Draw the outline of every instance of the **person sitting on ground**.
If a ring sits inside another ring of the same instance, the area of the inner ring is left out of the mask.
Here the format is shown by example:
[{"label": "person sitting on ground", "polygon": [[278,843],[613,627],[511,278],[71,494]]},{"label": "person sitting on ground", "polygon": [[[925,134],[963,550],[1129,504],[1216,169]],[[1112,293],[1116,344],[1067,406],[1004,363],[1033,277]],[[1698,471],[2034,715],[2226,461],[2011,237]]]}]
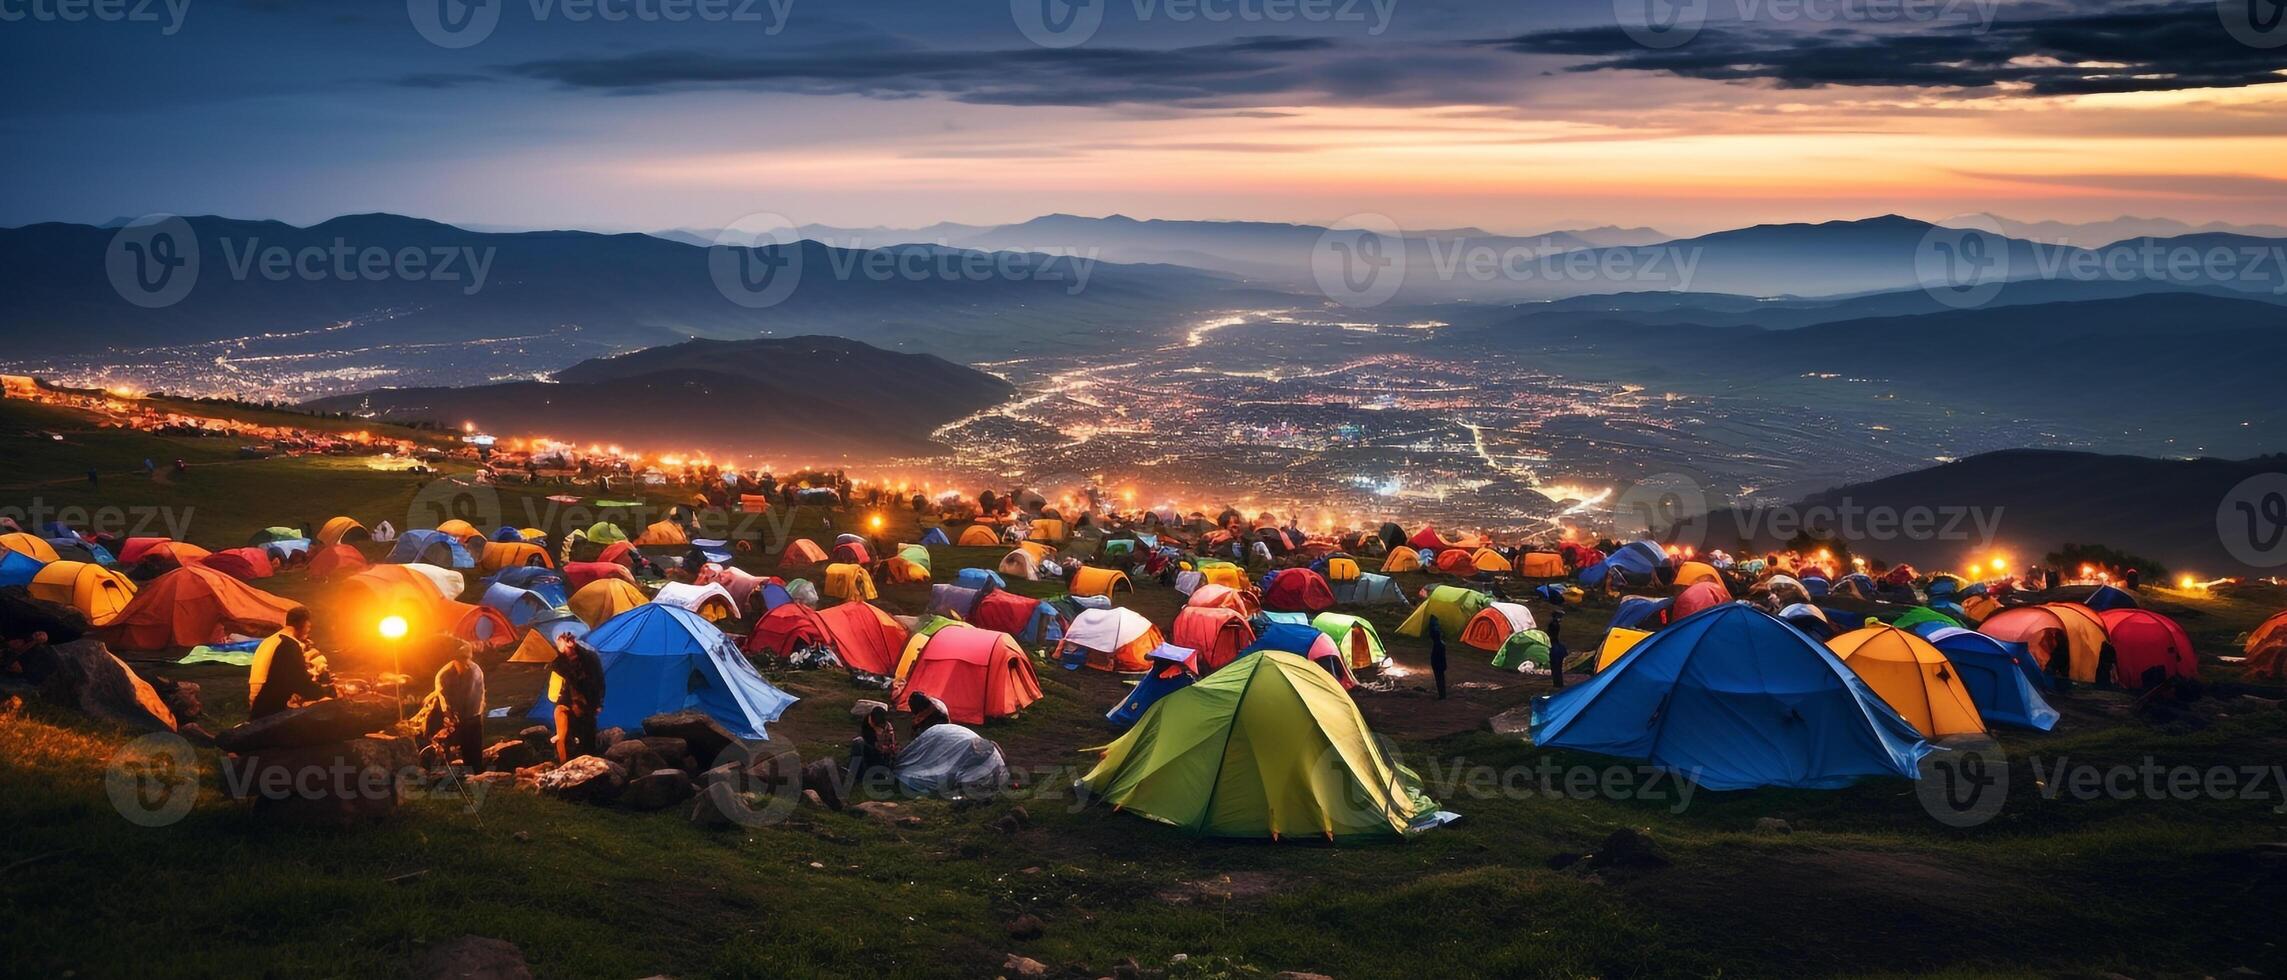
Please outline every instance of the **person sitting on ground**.
[{"label": "person sitting on ground", "polygon": [[334,697],[337,693],[322,656],[317,654],[310,641],[311,615],[306,607],[297,606],[287,612],[284,627],[264,640],[257,649],[249,676],[249,720],[260,719],[296,706],[296,702],[308,702]]},{"label": "person sitting on ground", "polygon": [[557,756],[560,765],[575,757],[594,753],[598,719],[605,695],[604,669],[595,650],[568,632],[557,637],[557,653],[548,668],[558,682],[555,715]]},{"label": "person sitting on ground", "polygon": [[885,785],[894,775],[894,768],[899,748],[896,732],[887,705],[880,701],[862,700],[852,709],[858,728],[858,736],[852,740],[848,775],[853,786]]},{"label": "person sitting on ground", "polygon": [[463,763],[474,771],[483,768],[483,741],[482,726],[486,702],[486,683],[484,671],[473,661],[474,645],[463,641],[449,640],[452,658],[435,674],[435,686],[430,698],[434,706],[431,710],[441,723],[437,741],[446,748],[444,762],[449,763],[452,749],[457,747]]}]

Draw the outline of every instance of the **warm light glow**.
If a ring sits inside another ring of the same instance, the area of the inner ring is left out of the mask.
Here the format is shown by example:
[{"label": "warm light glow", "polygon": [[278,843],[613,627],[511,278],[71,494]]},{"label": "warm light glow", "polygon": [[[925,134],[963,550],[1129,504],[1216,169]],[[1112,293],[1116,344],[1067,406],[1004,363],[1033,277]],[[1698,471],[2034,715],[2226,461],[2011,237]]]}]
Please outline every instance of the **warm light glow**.
[{"label": "warm light glow", "polygon": [[402,616],[392,615],[386,617],[379,621],[378,626],[379,635],[388,640],[396,640],[401,639],[408,633],[408,624]]},{"label": "warm light glow", "polygon": [[2195,588],[2197,581],[2194,576],[2188,574],[2181,576],[2179,583],[2179,588],[2185,591],[2189,591]]},{"label": "warm light glow", "polygon": [[869,525],[872,529],[877,530],[881,529],[884,524],[883,518],[879,514],[869,517]]}]

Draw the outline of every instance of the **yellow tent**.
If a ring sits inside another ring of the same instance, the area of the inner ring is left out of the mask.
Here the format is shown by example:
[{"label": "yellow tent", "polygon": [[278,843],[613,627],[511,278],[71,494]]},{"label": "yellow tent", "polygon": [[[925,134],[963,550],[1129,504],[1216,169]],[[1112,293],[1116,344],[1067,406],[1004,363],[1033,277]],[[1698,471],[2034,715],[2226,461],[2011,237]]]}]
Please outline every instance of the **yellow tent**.
[{"label": "yellow tent", "polygon": [[612,617],[649,601],[640,589],[625,580],[617,578],[600,578],[582,587],[570,597],[568,604],[570,611],[592,629]]},{"label": "yellow tent", "polygon": [[1562,578],[1568,573],[1562,555],[1550,552],[1527,552],[1518,558],[1516,567],[1518,575],[1531,578]]},{"label": "yellow tent", "polygon": [[1614,627],[1608,631],[1597,653],[1596,671],[1601,672],[1638,644],[1652,635],[1650,632],[1620,627]]},{"label": "yellow tent", "polygon": [[632,542],[639,546],[672,546],[688,544],[688,538],[681,526],[670,520],[662,520],[647,526]]},{"label": "yellow tent", "polygon": [[958,539],[958,546],[967,547],[993,547],[1001,540],[993,527],[981,524],[972,524],[963,530]]},{"label": "yellow tent", "polygon": [[1333,557],[1328,560],[1325,578],[1330,582],[1346,582],[1355,581],[1359,578],[1360,570],[1356,561],[1349,557]]},{"label": "yellow tent", "polygon": [[849,600],[871,601],[878,598],[878,592],[871,577],[862,566],[846,563],[828,565],[824,578],[824,592],[828,597]]},{"label": "yellow tent", "polygon": [[317,543],[322,546],[329,546],[343,542],[347,538],[355,537],[362,538],[371,536],[368,529],[361,523],[347,516],[336,516],[326,521],[317,533]]},{"label": "yellow tent", "polygon": [[1944,654],[1915,633],[1884,625],[1844,633],[1828,641],[1828,645],[1876,693],[1927,738],[1983,733],[1986,728],[1974,702]]},{"label": "yellow tent", "polygon": [[1404,572],[1417,572],[1422,570],[1422,565],[1418,551],[1408,546],[1400,546],[1392,549],[1384,559],[1381,570],[1385,574]]},{"label": "yellow tent", "polygon": [[1724,588],[1727,602],[1730,597],[1728,586],[1718,571],[1712,566],[1704,562],[1696,561],[1686,561],[1679,566],[1674,584],[1680,588],[1701,582],[1710,582]]},{"label": "yellow tent", "polygon": [[1038,519],[1032,522],[1027,536],[1028,540],[1041,542],[1060,543],[1067,539],[1068,531],[1065,522],[1059,519]]},{"label": "yellow tent", "polygon": [[1420,637],[1426,635],[1427,622],[1434,619],[1439,623],[1442,635],[1450,641],[1458,641],[1470,620],[1492,602],[1487,594],[1457,586],[1437,586],[1396,630],[1402,635]]},{"label": "yellow tent", "polygon": [[1252,588],[1252,584],[1239,566],[1226,563],[1204,565],[1200,570],[1203,578],[1203,584],[1224,586],[1235,590],[1246,591]]},{"label": "yellow tent", "polygon": [[1091,566],[1083,566],[1077,570],[1070,584],[1069,593],[1074,596],[1110,596],[1116,591],[1133,592],[1133,586],[1127,575],[1122,571]]},{"label": "yellow tent", "polygon": [[1056,553],[1054,548],[1036,541],[1019,542],[1017,547],[1033,555],[1036,562],[1052,558]]},{"label": "yellow tent", "polygon": [[1474,567],[1480,572],[1506,572],[1512,570],[1511,562],[1491,548],[1480,548],[1474,553],[1472,560]]},{"label": "yellow tent", "polygon": [[72,561],[54,561],[39,569],[26,589],[33,598],[71,606],[87,616],[91,626],[108,626],[135,595],[136,587],[125,576],[91,563]]},{"label": "yellow tent", "polygon": [[483,539],[485,535],[468,522],[462,519],[454,518],[440,523],[435,529],[465,544],[470,538]]},{"label": "yellow tent", "polygon": [[59,555],[48,542],[31,534],[19,532],[0,534],[0,548],[22,554],[36,559],[44,563],[51,563],[59,560]]}]

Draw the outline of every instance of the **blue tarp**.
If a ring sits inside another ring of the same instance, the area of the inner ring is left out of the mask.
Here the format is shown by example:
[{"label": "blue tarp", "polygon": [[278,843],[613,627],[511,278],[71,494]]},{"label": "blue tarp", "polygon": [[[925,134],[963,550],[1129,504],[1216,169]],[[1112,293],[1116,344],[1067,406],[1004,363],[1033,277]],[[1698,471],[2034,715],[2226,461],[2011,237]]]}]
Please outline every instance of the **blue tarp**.
[{"label": "blue tarp", "polygon": [[2040,693],[2050,682],[2025,644],[2004,641],[1969,630],[1935,623],[1923,623],[1913,630],[1947,657],[1981,713],[1988,721],[2045,731],[2052,729],[2059,716]]},{"label": "blue tarp", "polygon": [[481,604],[502,613],[514,627],[521,628],[557,613],[555,606],[537,592],[504,583],[496,582],[487,588],[481,599]]},{"label": "blue tarp", "polygon": [[[798,699],[774,687],[756,672],[732,639],[694,612],[663,603],[644,603],[600,624],[585,639],[597,651],[605,670],[605,701],[597,723],[599,729],[618,727],[634,733],[641,730],[642,720],[653,715],[690,709],[702,710],[739,738],[766,739],[765,724],[775,721]],[[528,716],[537,721],[553,717],[554,703],[544,696]]]},{"label": "blue tarp", "polygon": [[1731,602],[1687,617],[1639,644],[1629,655],[1581,685],[1535,700],[1532,733],[1534,745],[1645,760],[1714,790],[1766,786],[1834,788],[1871,774],[1916,778],[1919,759],[1932,748],[1828,649],[1783,622],[1748,605]]},{"label": "blue tarp", "polygon": [[0,586],[27,586],[45,563],[34,557],[13,551],[0,552]]},{"label": "blue tarp", "polygon": [[385,559],[387,563],[425,563],[447,568],[462,569],[474,568],[477,564],[461,542],[442,532],[432,529],[415,529],[402,532]]}]

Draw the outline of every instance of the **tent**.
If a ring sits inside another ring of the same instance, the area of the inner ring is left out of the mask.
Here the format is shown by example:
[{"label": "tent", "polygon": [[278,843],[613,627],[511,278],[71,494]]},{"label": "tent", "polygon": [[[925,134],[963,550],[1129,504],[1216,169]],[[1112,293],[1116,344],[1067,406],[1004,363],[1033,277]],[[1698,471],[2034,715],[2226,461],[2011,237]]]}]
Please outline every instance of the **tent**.
[{"label": "tent", "polygon": [[24,555],[43,563],[51,563],[60,560],[60,555],[49,542],[31,534],[22,532],[0,533],[0,549]]},{"label": "tent", "polygon": [[1377,573],[1362,573],[1353,581],[1335,581],[1329,583],[1338,604],[1361,606],[1390,605],[1406,606],[1407,600],[1392,578]]},{"label": "tent", "polygon": [[1728,587],[1720,573],[1711,565],[1702,561],[1686,561],[1678,566],[1674,584],[1678,586],[1687,586],[1699,583],[1712,583],[1722,589],[1726,602],[1731,598]]},{"label": "tent", "polygon": [[931,576],[929,568],[900,556],[890,558],[882,564],[882,579],[886,584],[910,584],[930,582]]},{"label": "tent", "polygon": [[1511,634],[1495,653],[1490,665],[1498,669],[1522,670],[1529,665],[1545,669],[1550,668],[1553,654],[1550,640],[1546,632],[1536,629],[1523,629]]},{"label": "tent", "polygon": [[908,631],[884,611],[864,602],[842,603],[821,611],[791,602],[772,609],[758,621],[744,648],[750,652],[767,652],[783,657],[804,645],[822,644],[833,650],[838,659],[850,669],[889,677],[897,668],[898,655],[908,640]]},{"label": "tent", "polygon": [[193,564],[164,573],[138,590],[107,626],[111,644],[124,650],[145,651],[218,643],[228,635],[261,636],[283,628],[286,613],[298,604],[250,586],[217,571]]},{"label": "tent", "polygon": [[1899,628],[1918,631],[1924,624],[1934,624],[1946,627],[1959,627],[1965,624],[1946,614],[1928,607],[1916,606],[1897,617],[1889,624]]},{"label": "tent", "polygon": [[[376,565],[336,582],[327,589],[325,615],[318,618],[331,649],[350,652],[377,662],[393,662],[411,671],[441,666],[441,662],[415,663],[400,659],[407,652],[430,657],[434,648],[420,642],[442,634],[494,649],[513,644],[518,627],[500,607],[459,602],[456,598],[439,595],[432,580],[411,565]],[[401,617],[407,622],[406,645],[400,650],[386,650],[377,628],[389,616]],[[534,619],[545,617],[550,610],[541,605],[531,611]]]},{"label": "tent", "polygon": [[[1808,603],[1793,603],[1779,610],[1778,617],[1814,639],[1824,643],[1843,631],[1823,608]],[[1842,621],[1847,624],[1853,620],[1846,616]]]},{"label": "tent", "polygon": [[1987,728],[1957,669],[1939,650],[1912,632],[1885,625],[1842,633],[1827,644],[1881,698],[1928,739],[1983,733]]},{"label": "tent", "polygon": [[468,521],[456,518],[443,521],[436,526],[436,530],[466,544],[484,540],[484,533]]},{"label": "tent", "polygon": [[2097,679],[2097,663],[2106,637],[2100,620],[2095,621],[2093,632],[2087,619],[2057,604],[2009,608],[1997,613],[1978,624],[1978,631],[2001,640],[2024,644],[2035,659],[2046,671],[2057,673],[2053,661],[2060,655],[2066,658],[2065,673],[2073,681],[2092,683]]},{"label": "tent", "polygon": [[489,541],[484,543],[478,557],[477,570],[484,574],[496,573],[504,569],[525,566],[553,568],[554,564],[544,549],[531,543]]},{"label": "tent", "polygon": [[569,611],[587,624],[592,629],[612,618],[647,603],[647,597],[631,582],[615,578],[601,578],[579,588],[568,600]]},{"label": "tent", "polygon": [[459,571],[421,563],[385,564],[369,566],[360,572],[369,571],[425,585],[443,599],[456,599],[465,591],[465,578]]},{"label": "tent", "polygon": [[2140,609],[2140,602],[2130,593],[2112,585],[2107,584],[2099,586],[2079,603],[2100,613],[2121,609]]},{"label": "tent", "polygon": [[649,525],[631,541],[638,546],[681,546],[689,543],[688,535],[682,526],[671,520],[662,519]]},{"label": "tent", "polygon": [[29,584],[43,567],[50,563],[20,552],[9,550],[0,552],[0,586],[20,586]]},{"label": "tent", "polygon": [[1189,665],[1196,655],[1196,651],[1183,647],[1163,644],[1147,655],[1153,666],[1126,696],[1106,714],[1107,721],[1117,729],[1124,730],[1134,725],[1151,706],[1166,696],[1195,682],[1198,678]]},{"label": "tent", "polygon": [[1608,630],[1598,649],[1595,669],[1600,672],[1608,668],[1623,655],[1654,634],[1650,632],[1620,627],[1616,627]]},{"label": "tent", "polygon": [[477,563],[460,541],[438,530],[428,529],[415,529],[403,532],[397,539],[385,560],[390,563],[422,563],[451,568],[474,568]]},{"label": "tent", "polygon": [[1608,625],[1617,628],[1638,628],[1655,629],[1673,619],[1670,613],[1675,601],[1671,598],[1654,598],[1642,596],[1626,596],[1621,599]]},{"label": "tent", "polygon": [[674,605],[699,614],[710,622],[715,623],[738,619],[741,614],[736,600],[722,585],[711,583],[703,585],[693,583],[669,582],[660,587],[650,601]]},{"label": "tent", "polygon": [[198,559],[197,563],[226,573],[243,581],[248,581],[273,577],[277,572],[266,549],[255,547],[243,547],[214,552]]},{"label": "tent", "polygon": [[1426,636],[1426,623],[1433,619],[1439,623],[1442,633],[1449,637],[1457,636],[1470,619],[1489,604],[1491,600],[1486,594],[1457,586],[1436,586],[1431,588],[1426,598],[1398,628],[1397,632],[1403,635],[1417,637]]},{"label": "tent", "polygon": [[996,590],[984,594],[976,600],[972,610],[965,618],[978,627],[1007,633],[1024,643],[1039,645],[1059,641],[1062,637],[1062,622],[1055,608],[1047,602],[1006,591]]},{"label": "tent", "polygon": [[330,546],[370,538],[371,534],[363,524],[346,516],[336,516],[326,521],[317,532],[316,541],[321,545]]},{"label": "tent", "polygon": [[940,627],[928,635],[893,695],[896,707],[907,708],[914,693],[925,694],[944,703],[950,720],[965,725],[1015,715],[1043,696],[1029,658],[1009,634],[956,623]]},{"label": "tent", "polygon": [[488,580],[488,584],[505,584],[535,592],[552,607],[563,607],[568,601],[570,592],[565,577],[552,568],[536,566],[516,566],[503,570]]},{"label": "tent", "polygon": [[1091,566],[1081,566],[1075,571],[1068,588],[1069,594],[1077,596],[1110,596],[1116,592],[1133,592],[1133,585],[1126,573],[1118,570]]},{"label": "tent", "polygon": [[165,538],[129,538],[121,552],[121,565],[149,564],[156,567],[173,568],[198,563],[211,553],[205,548]]},{"label": "tent", "polygon": [[1000,573],[1024,580],[1036,580],[1040,578],[1039,557],[1032,551],[1020,548],[1007,553],[999,562],[997,568]]},{"label": "tent", "polygon": [[521,628],[541,620],[555,617],[558,611],[548,599],[536,592],[507,583],[496,582],[488,586],[481,600],[481,604],[502,614],[512,626]]},{"label": "tent", "polygon": [[1453,547],[1457,542],[1449,541],[1441,537],[1436,531],[1433,525],[1425,525],[1407,540],[1407,544],[1417,550],[1444,550]]},{"label": "tent", "polygon": [[[919,543],[923,548],[934,546],[950,546],[954,543],[947,535],[942,527],[931,527],[922,537]],[[988,541],[987,547],[993,542]]]},{"label": "tent", "polygon": [[1519,557],[1516,564],[1516,571],[1520,576],[1530,578],[1560,578],[1567,575],[1568,571],[1561,555],[1553,552],[1528,552]]},{"label": "tent", "polygon": [[1064,521],[1057,519],[1037,519],[1032,521],[1026,535],[1026,540],[1049,543],[1060,543],[1068,539],[1069,531]]},{"label": "tent", "polygon": [[2121,687],[2139,691],[2149,685],[2147,680],[2197,677],[2198,665],[2188,634],[2173,620],[2149,610],[2121,607],[2099,613],[2115,651],[2115,672]]},{"label": "tent", "polygon": [[1158,700],[1124,736],[1102,749],[1099,763],[1079,781],[1079,788],[1125,811],[1204,835],[1247,838],[1318,837],[1337,839],[1403,836],[1436,815],[1436,804],[1420,794],[1417,778],[1387,758],[1351,699],[1326,674],[1302,658],[1275,651],[1248,658]]},{"label": "tent", "polygon": [[1500,649],[1513,633],[1536,628],[1535,618],[1529,609],[1521,604],[1506,602],[1488,602],[1465,623],[1458,636],[1459,641],[1481,650],[1490,652]]},{"label": "tent", "polygon": [[1328,581],[1318,573],[1306,568],[1287,568],[1275,571],[1266,576],[1262,585],[1262,607],[1267,610],[1286,612],[1296,612],[1314,615],[1332,608],[1336,604]]},{"label": "tent", "polygon": [[1390,661],[1378,632],[1371,622],[1361,617],[1336,612],[1322,612],[1312,619],[1311,625],[1334,641],[1336,648],[1348,654],[1348,664],[1353,670],[1384,666]]},{"label": "tent", "polygon": [[1249,617],[1260,611],[1260,603],[1251,591],[1232,588],[1227,586],[1210,584],[1201,586],[1193,591],[1186,600],[1186,607],[1206,607],[1227,608]]},{"label": "tent", "polygon": [[1512,564],[1510,560],[1491,548],[1480,548],[1470,557],[1477,572],[1502,573],[1512,571]]},{"label": "tent", "polygon": [[1391,550],[1384,558],[1380,571],[1385,574],[1391,574],[1421,571],[1423,567],[1419,553],[1413,548],[1402,545]]},{"label": "tent", "polygon": [[1245,661],[1252,655],[1270,651],[1278,651],[1292,654],[1318,665],[1345,690],[1355,686],[1355,680],[1350,671],[1347,659],[1329,636],[1305,623],[1272,622],[1264,627],[1253,644],[1241,651],[1239,661]]},{"label": "tent", "polygon": [[568,614],[558,614],[552,617],[535,622],[525,631],[517,646],[508,659],[510,663],[548,663],[555,657],[557,638],[567,633],[577,638],[584,637],[589,631],[589,627],[577,618]]},{"label": "tent", "polygon": [[958,540],[958,545],[962,547],[992,547],[1000,544],[1000,538],[991,526],[980,524],[973,524],[963,529]]},{"label": "tent", "polygon": [[1583,585],[1591,587],[1605,586],[1609,580],[1621,585],[1647,586],[1657,583],[1659,571],[1668,566],[1668,557],[1659,545],[1645,541],[1633,541],[1613,551],[1602,563],[1582,569],[1578,577]]},{"label": "tent", "polygon": [[102,627],[112,624],[138,591],[126,576],[92,563],[69,561],[59,561],[40,566],[24,587],[33,598],[70,606],[86,616],[91,626]]},{"label": "tent", "polygon": [[855,541],[838,541],[829,551],[829,560],[833,562],[862,565],[871,565],[874,561],[872,551],[863,540]]},{"label": "tent", "polygon": [[1171,627],[1173,644],[1196,651],[1198,673],[1212,673],[1236,659],[1240,652],[1255,642],[1255,632],[1243,615],[1232,609],[1220,606],[1188,606],[1178,611]]},{"label": "tent", "polygon": [[1071,620],[1059,649],[1059,656],[1068,660],[1075,655],[1084,653],[1086,666],[1101,670],[1128,672],[1140,671],[1149,667],[1145,654],[1165,641],[1163,635],[1151,622],[1140,614],[1124,608],[1084,610]]},{"label": "tent", "polygon": [[[655,715],[697,709],[718,721],[734,736],[744,739],[767,739],[766,725],[777,720],[797,699],[762,678],[731,639],[694,612],[670,604],[644,603],[593,628],[584,639],[598,654],[605,671],[605,693],[597,727],[641,731],[643,720]],[[540,721],[553,716],[554,702],[544,697],[528,716]]]},{"label": "tent", "polygon": [[909,544],[899,546],[895,559],[901,559],[916,565],[926,572],[933,571],[933,561],[930,550],[923,545]]},{"label": "tent", "polygon": [[1726,604],[1673,624],[1585,682],[1534,702],[1531,743],[1545,749],[1571,749],[1647,761],[1713,790],[1765,787],[1834,788],[1868,774],[1916,778],[1919,760],[1932,749],[1925,740],[1830,651],[1775,618],[1746,604]]},{"label": "tent", "polygon": [[1964,628],[1931,623],[1915,631],[1953,664],[1961,681],[1985,721],[2042,731],[2052,730],[2060,714],[2045,701],[2039,690],[2047,682],[2024,645],[2005,642]]},{"label": "tent", "polygon": [[1437,572],[1464,577],[1472,576],[1478,573],[1473,554],[1466,549],[1451,548],[1435,552],[1432,563]]},{"label": "tent", "polygon": [[795,567],[815,565],[829,561],[827,553],[815,542],[805,538],[797,538],[789,542],[782,552],[778,564],[782,567]]},{"label": "tent", "polygon": [[983,595],[993,590],[986,588],[975,588],[954,584],[938,584],[932,586],[930,600],[925,613],[932,615],[944,615],[965,620],[969,618]]},{"label": "tent", "polygon": [[868,601],[878,598],[878,592],[871,577],[862,566],[844,563],[828,565],[824,578],[823,595],[838,599]]},{"label": "tent", "polygon": [[1671,619],[1681,619],[1699,611],[1732,601],[1729,594],[1720,583],[1703,581],[1683,588],[1674,598],[1670,613]]},{"label": "tent", "polygon": [[1355,582],[1362,573],[1355,559],[1347,556],[1335,556],[1327,559],[1324,574],[1329,583],[1342,583]]},{"label": "tent", "polygon": [[956,573],[954,584],[964,588],[981,591],[1006,587],[1006,581],[1001,574],[993,570],[978,568],[963,568]]},{"label": "tent", "polygon": [[1249,581],[1245,572],[1240,566],[1228,562],[1211,561],[1200,563],[1198,570],[1201,574],[1203,583],[1209,585],[1219,585],[1233,589],[1246,590],[1253,588],[1254,583]]}]

